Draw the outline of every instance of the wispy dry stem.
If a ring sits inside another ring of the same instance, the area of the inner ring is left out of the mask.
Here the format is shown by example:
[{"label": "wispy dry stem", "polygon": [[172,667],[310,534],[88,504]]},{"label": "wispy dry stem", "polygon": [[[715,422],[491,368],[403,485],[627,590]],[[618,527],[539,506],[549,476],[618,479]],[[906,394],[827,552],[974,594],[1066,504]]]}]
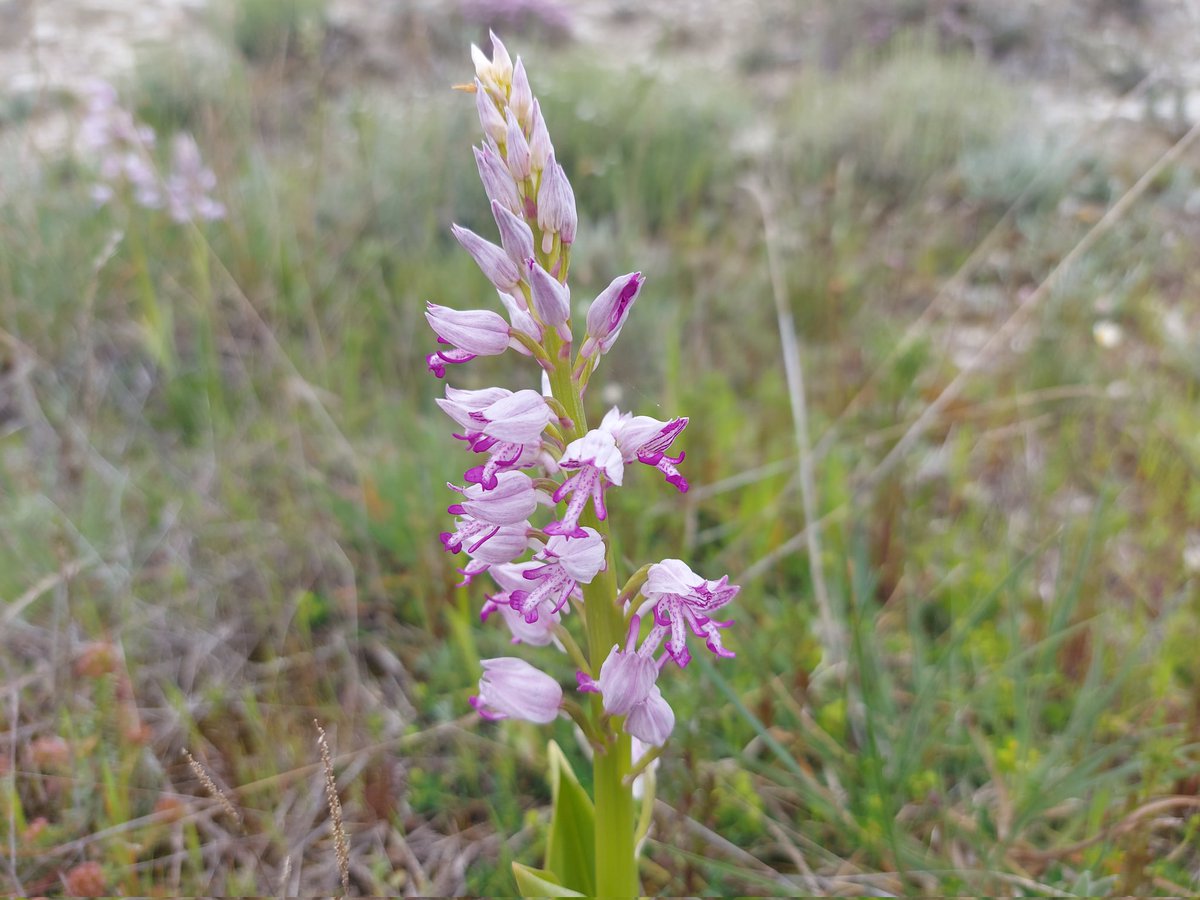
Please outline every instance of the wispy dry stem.
[{"label": "wispy dry stem", "polygon": [[778,258],[778,240],[776,222],[771,210],[767,191],[755,181],[745,186],[758,205],[763,219],[767,263],[775,306],[783,360],[799,459],[798,472],[805,525],[803,533],[808,555],[814,594],[821,626],[821,635],[826,665],[837,670],[845,659],[846,649],[845,637],[833,613],[824,576],[817,502],[800,344],[786,292],[785,277]]},{"label": "wispy dry stem", "polygon": [[332,758],[325,731],[317,719],[313,719],[314,724],[318,732],[318,741],[325,778],[325,786],[335,844],[335,851],[344,895],[349,892],[349,853],[340,800],[337,787]]},{"label": "wispy dry stem", "polygon": [[191,769],[208,794],[219,803],[224,811],[237,822],[239,826],[243,824],[242,816],[232,803],[228,797],[216,784],[205,768],[196,760],[188,750],[184,749],[184,754]]}]

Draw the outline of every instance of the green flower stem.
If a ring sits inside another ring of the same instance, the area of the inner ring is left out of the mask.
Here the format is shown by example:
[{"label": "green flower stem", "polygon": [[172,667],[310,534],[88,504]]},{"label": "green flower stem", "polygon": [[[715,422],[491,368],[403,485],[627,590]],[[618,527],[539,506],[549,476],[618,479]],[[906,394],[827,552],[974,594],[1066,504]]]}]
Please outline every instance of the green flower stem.
[{"label": "green flower stem", "polygon": [[574,663],[585,671],[590,668],[588,661],[569,630],[560,623],[556,623],[552,630],[554,634],[562,644]]},{"label": "green flower stem", "polygon": [[[635,821],[632,788],[623,782],[631,764],[630,736],[619,730],[615,742],[606,753],[596,753],[593,760],[595,827],[596,891],[600,897],[636,897],[639,893],[634,838]],[[599,521],[589,506],[581,517],[581,524],[596,529],[604,539],[607,550],[607,567],[588,584],[582,586],[587,623],[588,653],[592,677],[597,677],[601,664],[613,646],[624,642],[626,628],[622,612],[614,603],[618,590],[616,573],[607,521]],[[570,441],[582,437],[588,430],[581,394],[572,378],[569,354],[564,358],[562,343],[553,330],[546,330],[547,353],[555,364],[549,375],[553,395],[563,404],[572,424],[565,437]],[[593,714],[598,720],[602,711],[600,698],[592,698]]]},{"label": "green flower stem", "polygon": [[210,412],[224,412],[225,406],[221,378],[220,358],[216,334],[217,322],[216,300],[212,290],[209,260],[209,245],[202,231],[193,224],[188,226],[188,236],[199,311],[202,321],[199,328],[200,356],[205,374],[205,382]]},{"label": "green flower stem", "polygon": [[615,604],[619,609],[624,610],[625,604],[631,602],[638,594],[647,581],[651,564],[645,564],[631,576],[615,600]]},{"label": "green flower stem", "polygon": [[173,328],[171,322],[170,309],[159,303],[150,272],[148,256],[144,245],[140,222],[131,217],[126,228],[134,264],[138,298],[141,306],[142,322],[150,350],[155,360],[168,373],[174,372]]}]

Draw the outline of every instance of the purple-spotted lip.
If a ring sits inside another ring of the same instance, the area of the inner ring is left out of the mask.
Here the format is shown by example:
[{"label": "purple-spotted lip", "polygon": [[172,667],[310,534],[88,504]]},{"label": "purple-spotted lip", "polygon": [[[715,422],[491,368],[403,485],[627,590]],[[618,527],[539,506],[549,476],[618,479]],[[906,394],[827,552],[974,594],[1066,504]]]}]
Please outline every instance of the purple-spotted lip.
[{"label": "purple-spotted lip", "polygon": [[548,535],[555,536],[563,536],[574,539],[587,537],[587,533],[585,529],[577,525],[573,529],[567,528],[564,522],[560,521],[554,521],[545,526],[542,530]]}]

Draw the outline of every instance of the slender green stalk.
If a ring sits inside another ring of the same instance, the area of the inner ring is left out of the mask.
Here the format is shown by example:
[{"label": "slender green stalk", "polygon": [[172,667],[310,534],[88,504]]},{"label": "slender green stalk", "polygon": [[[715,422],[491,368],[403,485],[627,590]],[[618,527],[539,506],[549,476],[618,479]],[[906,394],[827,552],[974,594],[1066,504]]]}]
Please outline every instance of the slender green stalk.
[{"label": "slender green stalk", "polygon": [[[624,782],[631,765],[631,738],[618,727],[616,742],[604,753],[596,752],[593,763],[595,826],[596,891],[600,897],[633,897],[639,894],[634,838],[635,821],[632,788]],[[619,591],[607,521],[598,520],[590,507],[581,518],[582,525],[596,529],[604,539],[608,552],[607,567],[588,584],[582,586],[588,634],[588,653],[593,677],[598,675],[599,666],[614,645],[624,643],[626,627],[624,617],[614,601]],[[581,395],[571,376],[571,360],[563,354],[563,345],[556,335],[547,334],[546,342],[554,367],[549,376],[554,396],[563,406],[572,424],[565,437],[571,441],[584,435],[588,429]],[[598,719],[602,712],[600,698],[593,698],[593,714]]]},{"label": "slender green stalk", "polygon": [[149,262],[141,231],[141,223],[131,219],[128,224],[127,231],[134,264],[138,298],[141,306],[142,322],[149,347],[154,358],[168,373],[174,371],[173,331],[170,308],[159,303],[149,268]]},{"label": "slender green stalk", "polygon": [[203,368],[205,385],[210,410],[209,414],[224,410],[224,399],[221,381],[220,358],[216,337],[216,303],[212,290],[209,260],[209,247],[204,235],[196,225],[188,225],[188,236],[196,295],[198,302],[197,307],[201,320],[198,331],[199,353],[200,364]]}]

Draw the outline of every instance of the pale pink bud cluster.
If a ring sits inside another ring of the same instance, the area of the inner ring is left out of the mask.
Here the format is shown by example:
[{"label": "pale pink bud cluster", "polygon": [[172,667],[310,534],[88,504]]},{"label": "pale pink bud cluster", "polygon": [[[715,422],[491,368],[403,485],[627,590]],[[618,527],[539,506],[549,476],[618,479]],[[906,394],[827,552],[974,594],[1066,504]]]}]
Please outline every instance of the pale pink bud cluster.
[{"label": "pale pink bud cluster", "polygon": [[88,86],[85,98],[85,112],[79,128],[79,147],[96,163],[97,179],[90,191],[97,205],[105,205],[119,193],[128,193],[139,206],[154,210],[165,207],[174,222],[211,221],[225,217],[225,207],[212,196],[218,184],[216,176],[203,162],[198,146],[189,134],[177,134],[171,143],[171,168],[165,180],[160,180],[152,156],[156,140],[154,129],[136,121],[131,113],[120,105],[115,87],[97,79]]},{"label": "pale pink bud cluster", "polygon": [[162,207],[162,192],[151,158],[155,137],[153,129],[136,121],[131,113],[120,105],[115,87],[106,82],[97,80],[90,83],[86,92],[84,116],[80,124],[79,137],[80,147],[96,162],[98,181],[92,186],[92,196],[98,205],[106,204],[119,191],[130,190],[135,202],[144,207],[154,209]]},{"label": "pale pink bud cluster", "polygon": [[[451,231],[497,292],[508,319],[489,309],[457,310],[429,303],[425,315],[442,347],[427,357],[428,369],[442,378],[448,366],[514,349],[533,357],[547,374],[543,392],[496,387],[468,390],[447,386],[438,406],[457,424],[456,436],[484,461],[465,470],[462,485],[448,485],[460,497],[446,510],[455,517],[453,530],[440,534],[445,549],[468,560],[459,570],[466,582],[487,573],[499,589],[487,595],[481,618],[499,615],[516,643],[567,649],[567,613],[584,604],[583,589],[610,565],[609,549],[595,525],[607,518],[606,490],[626,484],[628,467],[637,462],[656,469],[682,493],[689,485],[678,469],[685,453],[670,450],[689,422],[685,416],[664,421],[611,409],[596,428],[585,431],[565,415],[568,400],[575,409],[599,360],[615,343],[646,280],[639,271],[617,277],[589,305],[584,338],[574,355],[571,294],[566,277],[578,222],[574,193],[554,150],[520,58],[514,61],[494,34],[492,58],[473,46],[475,103],[484,139],[473,151],[498,231],[498,243],[454,224]],[[688,664],[687,632],[699,636],[718,657],[732,655],[721,643],[719,629],[729,626],[709,616],[738,594],[726,579],[706,582],[677,559],[650,566],[640,592],[631,586],[621,594],[630,626],[625,644],[577,675],[580,690],[599,693],[604,714],[646,745],[662,745],[673,729],[674,715],[658,686],[658,676],[669,659],[682,668]],[[516,658],[486,660],[475,705],[485,717],[550,722],[563,706],[562,691],[552,677]],[[550,383],[561,385],[568,378],[573,397],[551,396]],[[652,609],[652,622],[639,646],[640,626]],[[552,508],[550,521],[536,523],[542,507]]]},{"label": "pale pink bud cluster", "polygon": [[204,164],[200,151],[194,139],[188,134],[177,134],[172,141],[172,166],[166,182],[167,207],[172,219],[179,224],[197,221],[215,221],[225,217],[225,206],[211,196],[218,185],[214,172]]}]

